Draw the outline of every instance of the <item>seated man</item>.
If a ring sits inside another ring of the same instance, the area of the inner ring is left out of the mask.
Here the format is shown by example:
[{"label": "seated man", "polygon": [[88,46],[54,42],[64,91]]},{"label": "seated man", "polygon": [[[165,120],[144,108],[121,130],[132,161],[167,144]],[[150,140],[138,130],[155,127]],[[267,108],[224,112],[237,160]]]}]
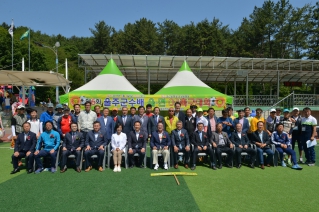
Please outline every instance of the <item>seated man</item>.
[{"label": "seated man", "polygon": [[128,153],[130,164],[130,168],[133,168],[135,165],[134,154],[137,153],[139,154],[139,166],[143,169],[145,165],[146,167],[146,164],[143,165],[143,161],[145,156],[147,139],[148,139],[148,135],[147,132],[145,132],[141,131],[141,125],[140,121],[135,121],[134,126],[134,131],[131,131],[128,136],[128,149],[129,147]]},{"label": "seated man", "polygon": [[254,164],[256,157],[256,152],[253,148],[249,147],[250,142],[248,138],[247,134],[243,133],[242,131],[242,127],[241,123],[237,123],[235,127],[236,128],[235,132],[233,132],[231,137],[231,141],[235,146],[235,152],[237,156],[237,164],[238,162],[237,168],[241,168],[241,153],[244,152],[245,152],[250,155],[251,162],[249,166],[250,168],[254,168]]},{"label": "seated man", "polygon": [[[57,155],[57,151],[60,145],[60,136],[58,132],[53,130],[53,122],[48,120],[45,124],[45,131],[41,134],[39,138],[36,146],[36,150],[34,154],[35,156],[35,160],[38,167],[39,168],[35,171],[35,175],[40,173],[44,170],[41,158],[42,157],[50,156],[51,160],[51,172],[54,173],[56,172],[56,167],[55,167]],[[42,146],[43,146],[43,150],[40,150]]]},{"label": "seated man", "polygon": [[191,168],[191,170],[195,170],[196,168],[196,161],[198,154],[198,153],[203,152],[210,156],[211,164],[211,166],[215,171],[216,169],[215,163],[216,165],[214,154],[213,155],[213,151],[209,146],[209,140],[206,132],[204,132],[204,124],[200,122],[198,122],[197,125],[197,131],[193,134],[192,141],[193,146],[194,144],[193,161],[193,165]]},{"label": "seated man", "polygon": [[283,156],[283,152],[284,152],[289,155],[291,155],[292,162],[293,164],[292,169],[296,169],[301,170],[302,168],[297,164],[296,155],[295,151],[291,149],[289,140],[288,135],[285,131],[284,133],[284,127],[282,123],[278,123],[276,127],[276,131],[273,132],[271,139],[273,144],[275,144],[276,148],[276,149],[279,153],[282,166],[285,167],[286,167]]},{"label": "seated man", "polygon": [[91,162],[92,160],[91,156],[93,155],[97,155],[98,157],[98,168],[101,173],[103,170],[102,164],[103,162],[105,150],[104,148],[108,145],[108,141],[107,136],[105,131],[101,130],[101,126],[99,121],[95,121],[93,124],[93,130],[90,130],[87,134],[85,142],[85,146],[86,148],[84,154],[86,167],[85,172],[92,170],[92,166]]},{"label": "seated man", "polygon": [[72,122],[70,126],[71,128],[71,132],[66,133],[64,137],[64,141],[62,145],[63,146],[62,153],[62,159],[60,169],[60,173],[64,173],[65,172],[67,168],[65,166],[67,162],[67,159],[69,155],[74,154],[76,158],[76,171],[80,173],[81,171],[80,163],[81,157],[81,151],[84,146],[84,138],[82,133],[78,131],[77,123]]},{"label": "seated man", "polygon": [[232,142],[229,140],[228,135],[226,132],[222,131],[223,127],[223,124],[221,123],[217,123],[216,126],[216,132],[212,133],[211,142],[215,151],[216,157],[217,157],[219,162],[219,167],[217,168],[221,169],[222,167],[222,152],[227,153],[226,166],[226,167],[231,168],[232,168],[232,165],[231,164],[233,160],[234,151]]},{"label": "seated man", "polygon": [[159,166],[158,161],[158,154],[162,154],[164,159],[164,169],[167,170],[168,168],[168,164],[167,164],[169,156],[169,147],[171,144],[171,140],[169,135],[168,132],[164,131],[163,122],[162,124],[161,122],[157,124],[157,131],[152,132],[150,142],[150,148],[151,146],[153,160],[154,170],[158,170]]},{"label": "seated man", "polygon": [[188,163],[190,155],[190,143],[188,134],[186,130],[181,127],[183,127],[183,123],[182,121],[178,121],[176,125],[177,129],[174,129],[172,132],[171,137],[173,150],[174,168],[177,169],[178,167],[178,152],[183,152],[184,154],[184,158],[185,162],[184,166],[187,170],[188,168]]},{"label": "seated man", "polygon": [[19,167],[18,166],[18,161],[22,158],[28,158],[28,164],[26,164],[27,169],[27,173],[29,174],[33,172],[34,151],[35,147],[37,141],[36,134],[30,131],[31,126],[29,122],[25,122],[22,126],[23,128],[23,132],[18,135],[16,140],[14,149],[14,153],[12,156],[12,162],[14,170],[10,174],[14,174],[20,171]]},{"label": "seated man", "polygon": [[263,121],[259,121],[257,124],[257,129],[256,131],[252,133],[252,136],[251,143],[255,144],[257,147],[257,157],[259,157],[259,160],[261,165],[261,169],[265,169],[264,162],[263,152],[267,153],[266,163],[269,168],[270,166],[270,159],[273,158],[274,153],[273,152],[270,148],[271,143],[270,138],[267,131],[264,130],[264,123]]}]

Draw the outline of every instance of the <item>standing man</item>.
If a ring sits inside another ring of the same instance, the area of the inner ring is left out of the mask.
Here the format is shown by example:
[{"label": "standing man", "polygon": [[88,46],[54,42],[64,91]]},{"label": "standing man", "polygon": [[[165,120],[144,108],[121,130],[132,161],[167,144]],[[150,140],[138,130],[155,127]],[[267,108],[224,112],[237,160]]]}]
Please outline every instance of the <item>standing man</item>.
[{"label": "standing man", "polygon": [[[42,157],[50,156],[51,160],[51,172],[54,173],[56,172],[56,167],[55,167],[57,155],[57,152],[60,145],[60,136],[58,132],[53,130],[53,125],[52,121],[46,121],[45,126],[46,130],[41,134],[39,138],[36,146],[36,150],[34,154],[35,156],[35,160],[38,168],[35,172],[35,174],[39,174],[40,173],[44,170],[41,158]],[[43,145],[43,149],[41,151],[41,149]]]},{"label": "standing man", "polygon": [[12,137],[11,147],[14,148],[15,144],[15,140],[16,140],[18,135],[23,132],[23,126],[22,128],[23,123],[27,121],[27,116],[25,114],[25,109],[24,105],[20,105],[17,107],[18,113],[12,117],[11,121]]},{"label": "standing man", "polygon": [[153,116],[152,109],[152,105],[151,104],[147,104],[146,107],[146,113],[145,113],[149,118]]},{"label": "standing man", "polygon": [[101,115],[100,105],[99,107],[99,105],[95,105],[94,107],[94,111],[96,114],[98,119]]},{"label": "standing man", "polygon": [[228,113],[228,117],[232,119],[234,122],[234,119],[237,117],[233,116],[233,108],[232,107],[228,107],[227,109]]},{"label": "standing man", "polygon": [[80,130],[83,134],[84,138],[86,138],[87,133],[91,130],[93,130],[93,123],[97,120],[97,116],[95,112],[91,110],[91,102],[87,101],[86,103],[85,101],[85,110],[81,112],[78,118],[78,125]]},{"label": "standing man", "polygon": [[317,122],[316,118],[314,118],[311,114],[311,109],[308,107],[303,108],[304,116],[302,119],[301,124],[301,141],[303,145],[303,148],[305,153],[306,161],[305,163],[309,165],[307,166],[314,166],[315,164],[315,151],[314,146],[309,146],[307,145],[307,141],[313,141],[315,138]]},{"label": "standing man", "polygon": [[267,132],[267,131],[264,130],[264,122],[260,121],[257,124],[257,129],[256,131],[252,133],[252,136],[251,143],[255,144],[257,147],[257,157],[259,157],[259,160],[261,165],[261,169],[263,169],[265,168],[264,163],[264,159],[263,155],[264,151],[267,155],[266,162],[267,167],[270,167],[270,161],[271,157],[273,160],[274,153],[270,148],[271,143],[270,138]]},{"label": "standing man", "polygon": [[190,141],[192,141],[194,132],[195,132],[196,128],[196,117],[193,117],[192,115],[192,111],[191,109],[187,109],[186,113],[187,117],[185,119],[185,127],[184,125],[185,130],[187,130],[189,137]]},{"label": "standing man", "polygon": [[175,112],[174,117],[175,115],[178,119],[178,120],[182,121],[184,127],[185,123],[185,118],[186,116],[184,112],[180,111],[181,107],[181,103],[179,102],[175,102],[174,107],[175,105]]},{"label": "standing man", "polygon": [[208,111],[208,116],[206,117],[208,121],[208,125],[207,132],[209,139],[212,135],[212,133],[216,131],[217,117],[215,114],[215,109],[213,108],[209,108]]},{"label": "standing man", "polygon": [[48,103],[47,106],[47,111],[42,113],[40,117],[40,129],[41,127],[43,131],[45,131],[45,127],[44,125],[47,121],[51,121],[53,124],[53,115],[54,115],[53,111],[54,105],[52,103]]},{"label": "standing man", "polygon": [[291,142],[293,151],[295,147],[295,143],[299,144],[298,145],[299,155],[299,163],[303,163],[302,155],[303,147],[301,141],[301,121],[302,119],[299,113],[299,108],[296,107],[294,108],[293,109],[291,118],[295,125],[292,130],[292,138]]},{"label": "standing man", "polygon": [[245,107],[244,110],[245,116],[244,117],[249,121],[249,125],[250,125],[251,119],[254,117],[251,116],[251,112],[249,107]]},{"label": "standing man", "polygon": [[109,143],[111,141],[111,137],[114,131],[115,127],[115,123],[112,117],[108,116],[109,112],[109,110],[108,108],[104,108],[103,111],[103,116],[99,117],[97,120],[100,124],[101,129],[106,133],[106,137]]},{"label": "standing man", "polygon": [[171,138],[173,150],[174,168],[177,169],[178,167],[178,154],[179,152],[183,152],[184,156],[184,166],[187,170],[189,166],[190,150],[190,142],[188,134],[186,130],[181,127],[183,127],[183,123],[180,121],[178,121],[176,127],[177,128],[173,130],[171,134]]},{"label": "standing man", "polygon": [[141,124],[141,130],[149,134],[151,133],[149,133],[150,129],[149,131],[149,126],[148,121],[149,123],[149,117],[145,114],[145,110],[144,106],[139,106],[138,109],[138,113],[140,113],[136,116],[134,118],[133,122],[139,121]]},{"label": "standing man", "polygon": [[281,114],[282,111],[281,108],[276,108],[276,122],[277,120],[276,124],[278,124],[280,121],[282,117]]},{"label": "standing man", "polygon": [[160,108],[158,107],[154,107],[154,113],[150,118],[148,124],[149,122],[149,127],[150,131],[149,133],[149,137],[151,137],[151,133],[157,130],[157,124],[159,123],[163,123],[164,130],[165,128],[166,130],[165,125],[164,117],[160,115]]},{"label": "standing man", "polygon": [[86,166],[85,172],[89,172],[92,168],[92,160],[91,156],[93,155],[97,155],[98,157],[98,169],[101,173],[103,171],[104,167],[102,166],[105,154],[105,149],[104,149],[108,144],[109,143],[107,138],[106,135],[105,131],[101,130],[100,122],[96,120],[93,124],[93,130],[90,130],[87,134],[85,142],[85,150],[84,154]]},{"label": "standing man", "polygon": [[80,104],[74,104],[73,109],[74,107],[74,117],[76,121],[76,124],[78,122],[78,118],[80,114],[81,110]]},{"label": "standing man", "polygon": [[130,110],[130,116],[133,117],[136,115],[136,108],[135,107],[131,107]]},{"label": "standing man", "polygon": [[275,131],[277,122],[276,111],[275,109],[271,109],[270,111],[270,115],[268,117],[266,121],[266,131],[267,131],[269,136],[271,137],[272,133]]},{"label": "standing man", "polygon": [[197,105],[194,103],[192,103],[190,107],[190,108],[192,111],[192,115],[195,119],[197,112]]},{"label": "standing man", "polygon": [[171,133],[175,128],[176,130],[176,125],[178,121],[178,119],[175,115],[174,117],[174,108],[170,107],[168,111],[168,116],[165,117],[166,132],[167,131],[170,135]]},{"label": "standing man", "polygon": [[14,174],[20,171],[18,164],[18,160],[19,161],[23,158],[28,158],[28,164],[26,164],[27,168],[27,173],[29,174],[33,172],[34,153],[35,147],[37,141],[36,134],[30,131],[31,126],[29,122],[25,122],[22,127],[23,127],[23,132],[18,135],[17,138],[14,149],[14,153],[12,156],[13,172],[12,170],[11,174]]},{"label": "standing man", "polygon": [[70,110],[67,106],[63,111],[63,116],[60,117],[57,122],[57,130],[62,138],[64,138],[66,134],[67,133],[71,131],[71,123],[76,123],[76,122],[75,118],[71,115],[70,114]]},{"label": "standing man", "polygon": [[[116,124],[113,126],[117,126],[117,124],[121,124],[123,127],[123,122],[121,116],[118,115],[118,108],[114,107],[112,110],[112,115],[111,113],[114,123]],[[116,129],[113,129],[112,134],[115,133],[116,133]]]},{"label": "standing man", "polygon": [[62,115],[63,117],[63,106],[61,104],[57,104],[55,110],[57,111],[53,116],[53,121],[54,127],[53,129],[57,131],[57,124],[58,120]]},{"label": "standing man", "polygon": [[128,135],[128,153],[130,164],[129,168],[133,168],[135,165],[134,154],[137,153],[138,153],[139,157],[139,164],[140,168],[144,168],[145,165],[146,167],[146,164],[143,165],[146,149],[146,145],[148,136],[147,132],[145,132],[141,131],[141,123],[138,121],[137,120],[134,124],[134,131],[131,131]]},{"label": "standing man", "polygon": [[121,118],[123,123],[123,131],[127,136],[127,138],[129,134],[133,129],[133,124],[132,117],[128,115],[128,109],[125,105],[125,107],[122,107],[122,114]]},{"label": "standing man", "polygon": [[196,127],[198,123],[203,123],[203,131],[206,132],[207,132],[208,125],[208,121],[203,115],[203,110],[202,108],[198,108],[197,110],[196,125]]},{"label": "standing man", "polygon": [[241,123],[238,123],[234,126],[236,127],[236,131],[232,133],[231,140],[231,141],[235,146],[235,153],[237,156],[237,164],[238,162],[237,168],[241,168],[241,154],[242,152],[246,152],[249,156],[250,155],[251,162],[249,165],[250,168],[254,168],[254,164],[256,157],[256,150],[252,149],[254,148],[249,147],[250,143],[247,134],[242,131],[242,127]]},{"label": "standing man", "polygon": [[226,110],[222,110],[222,117],[219,117],[217,121],[217,122],[222,124],[222,131],[227,133],[228,137],[231,137],[231,134],[234,130],[234,128],[232,119],[228,117],[228,111]]},{"label": "standing man", "polygon": [[256,116],[252,118],[250,128],[250,132],[255,132],[257,129],[257,123],[259,122],[263,122],[263,125],[264,129],[262,130],[266,130],[265,126],[266,124],[265,119],[261,116],[263,111],[262,110],[261,108],[257,108],[256,111]]},{"label": "standing man", "polygon": [[246,134],[249,129],[249,121],[243,116],[245,115],[244,110],[240,110],[236,111],[238,112],[238,118],[235,118],[233,122],[234,129],[235,127],[236,129],[236,126],[239,122],[242,126],[242,133]]},{"label": "standing man", "polygon": [[295,151],[291,149],[290,144],[290,138],[289,140],[288,135],[285,131],[284,133],[284,126],[282,123],[278,123],[276,127],[277,128],[276,131],[273,132],[271,140],[273,144],[275,144],[276,149],[279,153],[282,166],[282,167],[286,167],[286,165],[284,161],[283,152],[284,152],[290,156],[291,156],[292,162],[293,164],[292,169],[296,169],[301,170],[302,168],[297,164],[296,155]]},{"label": "standing man", "polygon": [[30,119],[26,122],[29,122],[31,126],[30,131],[36,134],[36,136],[38,139],[40,135],[43,131],[42,127],[40,127],[40,121],[37,116],[37,110],[33,109],[31,109],[30,115]]},{"label": "standing man", "polygon": [[78,129],[77,124],[73,122],[73,123],[70,124],[72,130],[65,134],[64,138],[62,153],[62,159],[60,169],[60,173],[64,173],[67,169],[65,166],[67,162],[67,159],[69,155],[74,154],[76,158],[76,171],[80,173],[81,171],[80,163],[81,157],[81,151],[84,146],[84,140],[85,140],[82,133],[78,131]]},{"label": "standing man", "polygon": [[152,156],[153,160],[154,170],[158,170],[159,166],[158,161],[158,154],[162,154],[164,159],[164,169],[167,170],[168,170],[168,165],[167,163],[170,156],[169,148],[171,145],[171,140],[169,135],[168,132],[164,131],[163,127],[163,123],[158,123],[157,127],[157,131],[152,132],[151,141],[150,140],[150,145],[152,152]]}]

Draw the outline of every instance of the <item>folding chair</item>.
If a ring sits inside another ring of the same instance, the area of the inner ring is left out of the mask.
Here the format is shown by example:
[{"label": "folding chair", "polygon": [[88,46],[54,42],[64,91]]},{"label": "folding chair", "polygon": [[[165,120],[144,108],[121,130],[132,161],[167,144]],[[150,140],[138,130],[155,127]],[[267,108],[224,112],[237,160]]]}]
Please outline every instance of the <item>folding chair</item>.
[{"label": "folding chair", "polygon": [[[110,167],[111,159],[113,155],[111,149],[111,143],[109,143],[107,148],[108,150],[107,159],[108,167],[110,170]],[[128,161],[127,152],[127,146],[126,144],[125,150],[122,154],[122,157],[124,157],[125,168],[127,169],[128,168],[128,164],[127,159]]]},{"label": "folding chair", "polygon": [[[259,157],[260,156],[256,155],[256,160],[255,165],[258,167],[260,164]],[[271,144],[271,149],[274,153],[275,149],[275,145]],[[272,159],[273,165],[275,165],[274,160],[274,155]],[[263,156],[267,156],[267,153],[263,152]],[[255,144],[254,147],[256,150],[257,152],[257,147]],[[258,152],[257,153],[258,155]]]},{"label": "folding chair", "polygon": [[[246,156],[249,156],[247,152],[241,152],[241,156],[244,156],[244,162],[246,160]],[[253,144],[249,144],[249,147],[257,151],[255,145]],[[236,163],[234,164],[238,165],[237,157],[236,156],[236,152],[233,153],[235,153],[234,156],[234,160]],[[234,147],[234,152],[235,150],[235,145]]]},{"label": "folding chair", "polygon": [[[199,152],[197,156],[198,157],[207,157],[208,155],[204,152]],[[194,146],[195,145],[191,144],[191,153],[192,153],[190,157],[191,159],[192,157],[192,156],[194,153]],[[209,144],[209,148],[212,148],[212,146],[213,145]],[[197,161],[192,161],[192,164],[195,164],[196,162]]]},{"label": "folding chair", "polygon": [[[81,154],[80,164],[80,168],[82,171],[83,157],[83,149],[82,147]],[[73,154],[70,154],[68,157],[68,159],[74,159],[77,157]],[[67,168],[67,164],[66,164],[64,168]]]},{"label": "folding chair", "polygon": [[[59,164],[59,160],[60,150],[62,147],[62,145],[61,145],[58,147],[56,161],[55,166],[56,170]],[[37,167],[36,168],[36,163],[34,158],[33,169],[35,171]],[[46,158],[50,158],[50,156],[46,156],[48,157],[44,157]]]},{"label": "folding chair", "polygon": [[[274,160],[274,166],[277,167],[278,165],[278,161],[280,160],[280,156],[279,153],[275,147],[275,145],[273,145],[273,149],[272,149],[274,153],[274,157],[273,162]],[[283,157],[284,159],[287,154],[284,152],[283,153]],[[291,149],[291,145],[287,145],[290,147]]]},{"label": "folding chair", "polygon": [[[170,148],[170,157],[173,157],[170,159],[171,163],[170,166],[172,167],[174,166],[173,162],[174,164],[174,158],[173,160],[174,154],[173,156],[174,152],[174,148]],[[178,152],[178,156],[182,156],[183,158],[183,163],[185,164],[184,152]],[[187,160],[188,163],[189,165],[191,157],[190,155],[188,162]]]},{"label": "folding chair", "polygon": [[[104,154],[102,166],[104,171],[105,169],[106,164],[106,160],[107,154],[106,156],[107,152],[107,146],[104,146]],[[90,157],[93,159],[99,158],[98,157],[98,155],[95,154]],[[84,162],[84,170],[87,168]]]}]

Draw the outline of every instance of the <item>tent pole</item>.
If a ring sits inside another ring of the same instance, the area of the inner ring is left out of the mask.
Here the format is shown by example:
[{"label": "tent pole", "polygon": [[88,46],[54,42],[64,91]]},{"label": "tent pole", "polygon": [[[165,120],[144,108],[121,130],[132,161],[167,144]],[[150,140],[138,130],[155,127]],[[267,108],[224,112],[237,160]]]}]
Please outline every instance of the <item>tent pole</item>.
[{"label": "tent pole", "polygon": [[248,91],[249,93],[248,84],[248,73],[247,71],[246,82],[246,106],[250,105],[247,103],[249,102],[248,99]]},{"label": "tent pole", "polygon": [[87,82],[87,71],[85,66],[85,85]]},{"label": "tent pole", "polygon": [[[22,86],[22,104],[25,105],[25,87],[23,83]],[[25,67],[24,58],[22,58],[22,70],[24,73]]]},{"label": "tent pole", "polygon": [[236,75],[234,78],[234,96],[236,100]]},{"label": "tent pole", "polygon": [[148,95],[150,95],[150,69],[148,69]]}]

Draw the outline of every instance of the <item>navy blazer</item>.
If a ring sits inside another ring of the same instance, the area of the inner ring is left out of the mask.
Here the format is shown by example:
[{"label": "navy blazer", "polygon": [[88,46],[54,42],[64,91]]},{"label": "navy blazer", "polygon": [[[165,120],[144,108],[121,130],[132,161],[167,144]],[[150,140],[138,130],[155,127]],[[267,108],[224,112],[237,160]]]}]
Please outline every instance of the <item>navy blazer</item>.
[{"label": "navy blazer", "polygon": [[105,131],[106,132],[106,136],[109,141],[111,140],[111,137],[114,131],[115,126],[115,122],[114,122],[112,117],[108,116],[107,117],[107,123],[105,126],[104,117],[105,116],[100,116],[102,117],[97,118],[97,121],[99,121],[101,126],[101,130]]},{"label": "navy blazer", "polygon": [[34,153],[36,144],[37,142],[36,134],[30,131],[29,132],[25,142],[24,141],[24,133],[20,133],[17,137],[14,148],[14,152],[27,151],[25,152],[31,151],[29,152]]},{"label": "navy blazer", "polygon": [[144,148],[146,151],[146,145],[148,137],[148,134],[146,132],[140,131],[138,139],[136,139],[136,135],[135,131],[131,131],[127,136],[128,142],[128,148],[136,149],[136,147],[137,145],[139,150],[140,149]]},{"label": "navy blazer", "polygon": [[112,134],[116,133],[115,125],[116,126],[119,122],[123,127],[123,121],[121,117],[121,116],[118,115],[116,116],[117,118],[115,122],[114,118],[116,118],[112,116],[112,117],[114,124],[113,133]]},{"label": "navy blazer", "polygon": [[267,132],[265,131],[263,131],[263,136],[262,134],[263,140],[263,142],[261,142],[258,131],[257,129],[256,131],[252,133],[252,136],[251,143],[256,144],[256,142],[268,144],[266,145],[270,146],[271,144],[270,138]]},{"label": "navy blazer", "polygon": [[236,131],[232,133],[231,138],[232,139],[230,139],[233,144],[237,147],[240,145],[244,146],[245,145],[249,145],[250,143],[250,142],[246,133],[242,132],[241,134],[241,138],[239,138],[237,131]]},{"label": "navy blazer", "polygon": [[[184,128],[186,114],[183,112],[181,111],[180,110],[177,118],[181,121],[183,122],[183,126]],[[174,115],[175,117],[175,114]]]},{"label": "navy blazer", "polygon": [[127,136],[127,138],[129,134],[133,129],[133,121],[131,116],[129,115],[127,115],[126,118],[125,126],[123,120],[123,116],[121,116],[121,117],[123,124],[123,130],[122,130]]},{"label": "navy blazer", "polygon": [[200,140],[199,132],[198,130],[194,132],[192,139],[192,143],[196,149],[197,146],[205,146],[209,147],[209,140],[206,132],[202,131],[202,140]]},{"label": "navy blazer", "polygon": [[[162,140],[160,143],[160,140],[159,136],[158,131],[156,131],[152,132],[150,142],[151,151],[155,145],[159,151],[160,148],[162,148],[163,150],[164,146],[171,146],[171,140],[169,135],[168,132],[167,132],[163,130],[163,135]],[[164,137],[165,135],[165,138],[163,138]]]},{"label": "navy blazer", "polygon": [[72,132],[70,132],[66,133],[65,138],[64,136],[64,141],[62,145],[62,146],[67,148],[69,150],[74,150],[78,148],[79,147],[83,148],[84,146],[84,144],[85,138],[84,138],[82,133],[77,131],[76,130],[75,135],[74,141],[72,144]]},{"label": "navy blazer", "polygon": [[[208,121],[207,134],[210,139],[211,137],[213,132],[211,131],[211,127],[209,115],[205,117]],[[215,126],[216,126],[218,122],[217,123],[217,119],[218,119],[216,115],[213,116],[215,117],[213,117],[215,121]]]},{"label": "navy blazer", "polygon": [[101,145],[104,146],[108,145],[109,142],[107,138],[106,133],[105,131],[101,130],[98,131],[98,136],[96,142],[95,139],[94,130],[89,130],[86,136],[85,145],[86,146],[90,145],[91,149],[98,149]]},{"label": "navy blazer", "polygon": [[[244,120],[242,128],[242,132],[246,134],[249,129],[249,122],[245,117]],[[236,118],[235,120],[234,118],[233,124],[235,130],[236,128],[236,126],[239,122],[240,124],[239,119],[240,118]]]},{"label": "navy blazer", "polygon": [[[154,115],[150,117],[148,122],[149,126],[150,133],[148,134],[152,134],[151,133],[157,130],[157,124],[155,119],[155,115]],[[160,115],[159,114],[158,121],[161,122],[163,125],[163,129],[166,129],[165,124],[164,117]]]},{"label": "navy blazer", "polygon": [[188,134],[186,130],[185,129],[181,129],[181,136],[178,135],[178,130],[176,129],[174,129],[171,134],[171,140],[173,148],[175,146],[179,147],[180,143],[183,149],[186,146],[190,146],[190,142]]}]

